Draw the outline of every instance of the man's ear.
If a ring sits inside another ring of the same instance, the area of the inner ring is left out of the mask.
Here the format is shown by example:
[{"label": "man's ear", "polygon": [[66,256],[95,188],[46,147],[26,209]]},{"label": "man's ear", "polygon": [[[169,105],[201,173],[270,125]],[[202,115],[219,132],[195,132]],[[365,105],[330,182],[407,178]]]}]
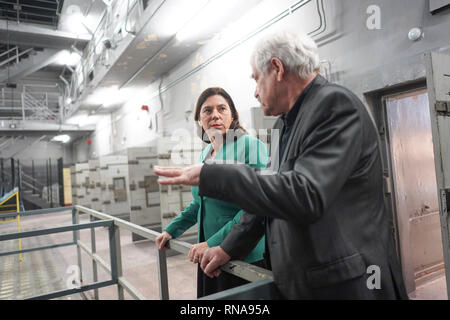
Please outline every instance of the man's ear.
[{"label": "man's ear", "polygon": [[283,64],[280,59],[279,59],[275,57],[273,58],[272,58],[270,62],[272,67],[275,71],[277,75],[277,81],[279,81],[280,82],[283,78],[285,73],[285,69]]}]

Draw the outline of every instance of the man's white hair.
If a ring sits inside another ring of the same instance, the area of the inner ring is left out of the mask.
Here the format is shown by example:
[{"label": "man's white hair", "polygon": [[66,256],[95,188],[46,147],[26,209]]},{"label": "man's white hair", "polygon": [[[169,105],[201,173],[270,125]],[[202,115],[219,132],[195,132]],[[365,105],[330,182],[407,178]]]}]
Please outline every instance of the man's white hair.
[{"label": "man's white hair", "polygon": [[256,45],[252,53],[251,61],[258,70],[265,74],[269,72],[271,67],[270,60],[277,57],[288,71],[294,73],[303,79],[305,79],[320,68],[320,62],[317,45],[311,37],[301,34],[295,34],[287,31],[283,31],[262,38]]}]

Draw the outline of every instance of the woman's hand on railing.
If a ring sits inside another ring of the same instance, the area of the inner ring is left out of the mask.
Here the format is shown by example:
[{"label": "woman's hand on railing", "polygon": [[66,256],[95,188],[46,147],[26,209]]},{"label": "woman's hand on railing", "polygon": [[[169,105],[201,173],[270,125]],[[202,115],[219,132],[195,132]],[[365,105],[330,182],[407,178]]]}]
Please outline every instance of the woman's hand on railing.
[{"label": "woman's hand on railing", "polygon": [[207,243],[208,242],[202,242],[192,246],[188,254],[188,257],[191,262],[196,263],[200,263],[202,259],[204,253],[209,247]]},{"label": "woman's hand on railing", "polygon": [[172,239],[172,237],[168,232],[164,231],[163,232],[155,240],[159,250],[169,250],[165,246],[167,242],[168,241]]}]

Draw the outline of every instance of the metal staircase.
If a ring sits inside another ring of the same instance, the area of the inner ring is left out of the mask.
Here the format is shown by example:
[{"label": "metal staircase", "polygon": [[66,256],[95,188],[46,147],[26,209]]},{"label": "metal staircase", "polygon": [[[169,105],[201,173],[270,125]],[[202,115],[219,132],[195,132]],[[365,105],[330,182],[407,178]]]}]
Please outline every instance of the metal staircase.
[{"label": "metal staircase", "polygon": [[58,186],[53,183],[51,173],[49,176],[48,167],[45,182],[37,177],[34,172],[28,173],[18,160],[10,158],[12,159],[0,159],[0,173],[1,177],[0,190],[0,196],[17,187],[19,188],[21,197],[25,205],[27,210],[34,209],[50,208],[59,206]]},{"label": "metal staircase", "polygon": [[34,53],[34,49],[33,48],[29,48],[24,50],[20,49],[17,45],[12,48],[7,48],[7,47],[3,45],[1,46],[0,47],[0,71],[1,69],[5,69],[8,67],[14,65],[12,64],[17,64],[22,60],[26,58],[30,55]]},{"label": "metal staircase", "polygon": [[22,105],[23,119],[28,118],[26,119],[33,120],[55,120],[58,115],[49,109],[48,98],[47,93],[43,94],[42,97],[37,97],[30,93],[24,91],[22,94]]}]

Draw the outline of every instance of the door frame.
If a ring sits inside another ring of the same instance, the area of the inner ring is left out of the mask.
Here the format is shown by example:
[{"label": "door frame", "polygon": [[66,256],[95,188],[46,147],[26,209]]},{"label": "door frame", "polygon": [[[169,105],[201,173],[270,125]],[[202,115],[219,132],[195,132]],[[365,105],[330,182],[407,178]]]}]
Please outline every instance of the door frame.
[{"label": "door frame", "polygon": [[[400,242],[399,221],[395,191],[394,171],[392,160],[391,145],[387,115],[386,99],[393,96],[405,95],[423,90],[427,90],[427,83],[425,78],[418,78],[420,79],[399,84],[389,87],[370,92],[364,94],[379,134],[380,150],[382,159],[384,186],[384,196],[387,211],[392,220],[392,233],[394,237],[396,251],[402,270],[403,277],[408,294],[415,290],[415,285],[414,272],[412,272],[412,277],[405,278],[404,259],[401,257],[404,255],[410,257],[411,251],[402,247]],[[411,272],[406,273],[411,275]]]}]

